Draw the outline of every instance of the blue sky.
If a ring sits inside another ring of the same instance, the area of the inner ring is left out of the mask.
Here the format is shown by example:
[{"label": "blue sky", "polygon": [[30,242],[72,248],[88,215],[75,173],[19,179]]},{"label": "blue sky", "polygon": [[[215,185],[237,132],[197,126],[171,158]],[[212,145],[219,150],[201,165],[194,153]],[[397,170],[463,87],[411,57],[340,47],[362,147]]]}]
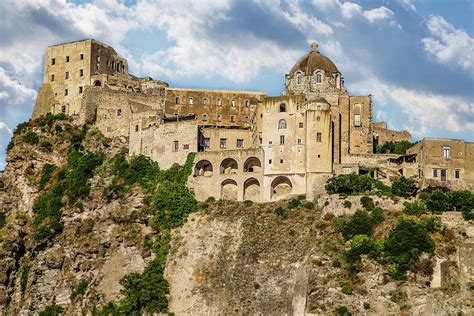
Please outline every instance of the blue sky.
[{"label": "blue sky", "polygon": [[352,95],[373,95],[374,120],[386,120],[391,128],[408,129],[417,140],[423,137],[441,137],[458,138],[474,141],[474,2],[465,0],[360,0],[308,0],[200,1],[156,0],[84,0],[76,1],[54,0],[2,0],[0,4],[0,108],[0,170],[4,168],[5,150],[14,126],[30,117],[37,91],[42,81],[43,54],[48,45],[91,37],[111,45],[128,60],[130,73],[141,76],[148,75],[167,82],[173,87],[185,87],[266,91],[271,95],[280,95],[285,75],[296,61],[309,50],[309,43],[315,40],[319,42],[320,51],[332,59],[344,76],[346,87]]}]

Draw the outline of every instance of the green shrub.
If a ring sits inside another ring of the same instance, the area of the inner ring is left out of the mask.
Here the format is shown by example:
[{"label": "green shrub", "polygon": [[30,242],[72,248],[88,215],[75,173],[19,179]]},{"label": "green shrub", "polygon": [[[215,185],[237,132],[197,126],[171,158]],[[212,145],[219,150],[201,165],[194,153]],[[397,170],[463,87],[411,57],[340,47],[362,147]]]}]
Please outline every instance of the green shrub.
[{"label": "green shrub", "polygon": [[28,284],[29,274],[29,269],[27,266],[23,265],[22,265],[20,269],[21,270],[20,277],[20,285],[21,293],[24,294],[26,290]]},{"label": "green shrub", "polygon": [[462,212],[463,216],[466,220],[474,219],[474,194],[466,189],[461,191],[453,191],[449,193],[450,203],[451,209]]},{"label": "green shrub", "polygon": [[288,209],[293,209],[299,207],[301,204],[301,200],[297,198],[295,198],[291,199],[288,203]]},{"label": "green shrub", "polygon": [[206,201],[208,203],[214,203],[216,201],[215,197],[211,196],[207,198]]},{"label": "green shrub", "polygon": [[349,239],[356,235],[364,234],[363,235],[371,236],[375,227],[376,223],[371,215],[367,211],[363,209],[358,209],[350,219],[343,220],[342,222],[338,224],[337,230],[341,232],[345,239]]},{"label": "green shrub", "polygon": [[24,134],[22,138],[24,142],[25,142],[32,145],[38,144],[39,140],[39,136],[34,132],[33,131],[29,131],[25,134]]},{"label": "green shrub", "polygon": [[368,254],[376,249],[374,243],[369,236],[361,234],[353,237],[351,241],[350,248],[345,254],[345,258],[347,263],[351,264],[359,260],[361,255]]},{"label": "green shrub", "polygon": [[342,286],[341,292],[346,295],[351,295],[353,291],[353,289],[351,285],[346,284]]},{"label": "green shrub", "polygon": [[371,307],[371,305],[369,303],[365,302],[364,301],[363,306],[365,310],[369,310]]},{"label": "green shrub", "polygon": [[362,205],[366,210],[370,211],[374,209],[375,205],[373,199],[367,196],[362,196],[360,199],[360,201]]},{"label": "green shrub", "polygon": [[4,181],[0,176],[0,190],[3,190],[5,187]]},{"label": "green shrub", "polygon": [[244,206],[249,207],[253,205],[253,201],[249,200],[244,200],[246,201],[243,201]]},{"label": "green shrub", "polygon": [[369,176],[371,175],[360,175],[352,173],[354,174],[341,175],[334,177],[330,178],[325,186],[326,191],[330,194],[348,194],[361,193],[371,191],[374,183],[374,179]]},{"label": "green shrub", "polygon": [[393,302],[398,304],[403,303],[408,299],[408,296],[406,292],[404,291],[391,291],[389,292],[390,296],[390,300]]},{"label": "green shrub", "polygon": [[379,207],[376,207],[372,210],[371,215],[372,219],[375,224],[379,224],[379,223],[383,222],[384,218],[384,213],[383,209]]},{"label": "green shrub", "polygon": [[0,229],[3,228],[6,224],[6,214],[2,212],[0,212]]},{"label": "green shrub", "polygon": [[313,210],[315,206],[314,202],[308,201],[304,203],[303,202],[303,207],[308,210]]},{"label": "green shrub", "polygon": [[352,315],[347,307],[342,305],[343,306],[338,306],[334,311],[337,316],[350,316]]},{"label": "green shrub", "polygon": [[442,212],[450,210],[450,200],[449,193],[445,192],[441,190],[435,190],[430,193],[426,192],[422,192],[420,195],[420,199],[425,203],[428,210],[435,212]]},{"label": "green shrub", "polygon": [[58,316],[62,314],[64,310],[63,308],[55,304],[51,305],[46,306],[44,310],[39,313],[39,316]]},{"label": "green shrub", "polygon": [[427,212],[427,208],[423,201],[419,201],[415,200],[416,201],[410,202],[407,201],[403,203],[404,207],[403,212],[408,215],[412,215],[419,216],[426,213]]},{"label": "green shrub", "polygon": [[416,193],[417,187],[415,180],[407,178],[403,176],[397,179],[392,183],[391,192],[393,194],[397,196],[404,197],[408,197],[413,195]]},{"label": "green shrub", "polygon": [[83,279],[79,283],[74,289],[71,294],[71,298],[72,300],[85,294],[86,291],[89,284],[89,282],[88,281]]},{"label": "green shrub", "polygon": [[384,194],[392,193],[391,192],[391,187],[386,185],[382,182],[379,180],[375,180],[374,185],[375,188],[380,192]]},{"label": "green shrub", "polygon": [[28,130],[28,129],[30,126],[30,122],[22,122],[24,123],[19,123],[15,129],[14,128],[13,135],[16,136],[22,134],[24,130]]},{"label": "green shrub", "polygon": [[411,147],[413,145],[411,142],[407,141],[401,141],[399,142],[389,142],[385,143],[382,145],[377,145],[376,148],[376,153],[386,153],[401,154],[405,154],[407,149]]},{"label": "green shrub", "polygon": [[279,207],[275,210],[275,214],[280,218],[286,220],[288,217],[288,211],[285,209],[281,207]]},{"label": "green shrub", "polygon": [[48,113],[45,115],[43,115],[35,119],[33,122],[34,125],[42,127],[43,126],[47,126],[51,128],[56,121],[65,120],[69,118],[63,113],[58,114],[54,115],[52,113]]},{"label": "green shrub", "polygon": [[42,190],[47,183],[49,182],[52,177],[53,172],[56,170],[56,166],[52,164],[47,163],[43,166],[42,175],[39,182],[40,189]]},{"label": "green shrub", "polygon": [[344,208],[346,208],[350,209],[352,207],[352,203],[348,200],[344,200],[343,204]]},{"label": "green shrub", "polygon": [[41,141],[39,145],[40,147],[41,148],[49,152],[51,152],[53,148],[53,144],[51,142],[44,140],[45,141]]}]

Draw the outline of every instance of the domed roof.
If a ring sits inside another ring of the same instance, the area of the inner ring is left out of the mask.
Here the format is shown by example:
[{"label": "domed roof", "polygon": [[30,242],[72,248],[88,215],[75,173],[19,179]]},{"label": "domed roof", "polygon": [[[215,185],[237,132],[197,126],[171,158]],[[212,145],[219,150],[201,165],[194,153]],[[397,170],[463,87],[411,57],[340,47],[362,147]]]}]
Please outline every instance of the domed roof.
[{"label": "domed roof", "polygon": [[294,75],[295,72],[300,71],[307,75],[312,75],[315,70],[318,69],[324,70],[326,74],[332,74],[335,72],[339,72],[335,64],[327,57],[319,53],[318,49],[318,45],[315,41],[311,45],[311,49],[310,53],[302,57],[293,67],[290,72],[290,77]]}]

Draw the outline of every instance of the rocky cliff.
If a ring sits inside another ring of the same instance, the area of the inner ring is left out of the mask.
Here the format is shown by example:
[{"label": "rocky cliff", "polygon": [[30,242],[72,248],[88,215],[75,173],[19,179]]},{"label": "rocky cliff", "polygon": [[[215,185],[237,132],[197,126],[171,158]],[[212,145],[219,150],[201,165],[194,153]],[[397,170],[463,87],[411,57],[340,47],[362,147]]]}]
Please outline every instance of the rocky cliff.
[{"label": "rocky cliff", "polygon": [[[83,315],[116,315],[172,312],[178,315],[219,314],[325,315],[330,314],[423,314],[472,314],[472,255],[473,225],[454,213],[441,216],[422,215],[411,219],[427,247],[424,251],[413,250],[402,276],[394,267],[397,259],[389,254],[389,244],[400,224],[401,204],[374,197],[375,203],[385,209],[356,214],[352,218],[367,219],[371,229],[366,240],[352,227],[365,227],[349,217],[334,217],[348,210],[338,198],[322,197],[316,204],[299,199],[261,204],[214,201],[198,204],[184,186],[192,156],[185,167],[174,166],[170,171],[162,171],[152,162],[143,158],[126,159],[127,140],[123,139],[106,139],[92,126],[76,127],[64,116],[47,116],[19,126],[8,149],[8,162],[0,183],[0,315]],[[360,198],[350,197],[355,206]]]}]

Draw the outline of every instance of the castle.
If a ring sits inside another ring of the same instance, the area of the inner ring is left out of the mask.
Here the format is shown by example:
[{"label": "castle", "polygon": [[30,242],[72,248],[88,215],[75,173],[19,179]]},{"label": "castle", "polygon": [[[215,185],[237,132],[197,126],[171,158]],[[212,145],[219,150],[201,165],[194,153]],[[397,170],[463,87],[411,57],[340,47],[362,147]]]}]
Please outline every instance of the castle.
[{"label": "castle", "polygon": [[[39,91],[33,113],[33,118],[49,113],[65,113],[75,118],[78,123],[92,122],[108,137],[123,137],[129,140],[129,155],[143,154],[158,162],[161,168],[168,168],[175,163],[184,164],[188,153],[196,153],[194,171],[188,182],[199,201],[210,197],[238,200],[268,201],[286,198],[293,195],[305,195],[308,199],[324,192],[324,184],[332,175],[365,172],[370,168],[377,168],[375,176],[385,180],[402,175],[418,179],[424,186],[437,180],[447,182],[454,186],[474,188],[474,144],[462,141],[426,139],[411,148],[406,155],[374,154],[375,145],[391,141],[411,141],[411,135],[406,131],[389,130],[384,122],[372,122],[372,96],[351,96],[345,88],[342,74],[331,60],[319,52],[317,43],[311,43],[310,52],[299,60],[285,77],[285,87],[281,96],[269,96],[263,92],[171,88],[166,82],[155,80],[149,77],[139,78],[128,73],[127,60],[118,56],[113,48],[97,41],[90,39],[47,47],[44,64],[44,81]],[[425,152],[428,147],[438,161],[425,160],[431,156]],[[457,148],[451,155],[450,148]]]}]

